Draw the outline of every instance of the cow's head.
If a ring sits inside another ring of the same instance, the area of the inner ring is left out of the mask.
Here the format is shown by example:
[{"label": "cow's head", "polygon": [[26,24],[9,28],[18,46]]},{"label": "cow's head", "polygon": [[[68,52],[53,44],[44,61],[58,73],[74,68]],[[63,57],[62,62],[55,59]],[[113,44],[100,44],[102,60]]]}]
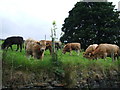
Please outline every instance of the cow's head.
[{"label": "cow's head", "polygon": [[64,48],[62,52],[64,55],[66,52],[66,50]]},{"label": "cow's head", "polygon": [[44,52],[46,48],[46,41],[45,40],[41,40],[40,42],[39,40],[40,50],[42,52]]},{"label": "cow's head", "polygon": [[91,53],[85,53],[84,51],[83,56],[84,57],[90,59],[91,55]]},{"label": "cow's head", "polygon": [[98,59],[99,57],[99,55],[93,51],[92,53],[91,51],[90,58],[91,59]]},{"label": "cow's head", "polygon": [[65,54],[67,50],[67,46],[65,45],[63,48],[62,53]]},{"label": "cow's head", "polygon": [[35,43],[33,47],[34,51],[34,55],[33,56],[38,59],[42,59],[44,55],[44,52],[46,48],[46,42],[44,41],[39,41],[35,42]]},{"label": "cow's head", "polygon": [[6,47],[5,43],[4,42],[1,46],[1,49],[5,49]]}]

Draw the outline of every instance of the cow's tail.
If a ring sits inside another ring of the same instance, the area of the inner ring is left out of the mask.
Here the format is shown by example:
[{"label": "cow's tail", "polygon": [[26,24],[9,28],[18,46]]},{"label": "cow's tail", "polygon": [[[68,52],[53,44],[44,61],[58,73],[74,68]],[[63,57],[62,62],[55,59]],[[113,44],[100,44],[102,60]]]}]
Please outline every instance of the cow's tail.
[{"label": "cow's tail", "polygon": [[80,46],[79,51],[82,52],[81,45],[80,43],[79,48]]},{"label": "cow's tail", "polygon": [[120,58],[120,48],[119,46],[118,55]]}]

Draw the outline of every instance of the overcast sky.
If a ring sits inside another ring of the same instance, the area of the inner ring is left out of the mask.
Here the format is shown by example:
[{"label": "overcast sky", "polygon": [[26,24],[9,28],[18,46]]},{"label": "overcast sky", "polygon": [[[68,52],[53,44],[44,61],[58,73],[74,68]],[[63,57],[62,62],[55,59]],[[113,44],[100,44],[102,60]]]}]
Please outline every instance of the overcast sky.
[{"label": "overcast sky", "polygon": [[[61,28],[65,18],[68,17],[68,13],[74,6],[79,0],[0,0],[0,38],[2,38],[4,39],[10,36],[23,36],[24,39],[31,38],[32,38],[36,40],[40,40],[45,39],[45,34],[47,40],[51,40],[50,36],[51,34],[52,23],[55,19],[57,26],[57,38],[59,38],[61,33]],[[108,0],[109,2],[113,2],[113,5],[116,5],[116,8],[118,8],[118,1],[120,1],[120,0]]]}]

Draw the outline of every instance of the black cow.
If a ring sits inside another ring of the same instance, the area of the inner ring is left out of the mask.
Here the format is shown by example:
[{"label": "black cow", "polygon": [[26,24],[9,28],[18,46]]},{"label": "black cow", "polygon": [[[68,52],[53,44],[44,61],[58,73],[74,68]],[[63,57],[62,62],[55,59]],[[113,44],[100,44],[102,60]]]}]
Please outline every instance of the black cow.
[{"label": "black cow", "polygon": [[20,45],[20,53],[22,50],[22,45],[24,42],[23,37],[17,36],[12,36],[14,37],[9,37],[6,39],[5,40],[2,45],[1,48],[2,49],[8,49],[10,46],[12,51],[13,50],[12,47],[13,44],[16,44],[17,46],[16,52],[17,51],[18,51]]}]

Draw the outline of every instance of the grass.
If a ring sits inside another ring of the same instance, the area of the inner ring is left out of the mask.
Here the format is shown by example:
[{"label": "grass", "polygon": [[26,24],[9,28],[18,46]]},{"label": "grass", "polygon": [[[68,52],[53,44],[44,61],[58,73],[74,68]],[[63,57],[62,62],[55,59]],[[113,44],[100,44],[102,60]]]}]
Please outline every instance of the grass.
[{"label": "grass", "polygon": [[36,71],[40,69],[44,69],[52,67],[51,66],[50,59],[51,57],[46,56],[42,62],[42,60],[38,60],[33,58],[32,57],[28,59],[25,55],[25,54],[26,53],[22,52],[23,53],[14,51],[9,50],[9,51],[6,52],[8,53],[4,52],[3,55],[3,60],[9,64],[13,67],[15,68],[13,69],[20,69],[24,71],[25,70]]}]

